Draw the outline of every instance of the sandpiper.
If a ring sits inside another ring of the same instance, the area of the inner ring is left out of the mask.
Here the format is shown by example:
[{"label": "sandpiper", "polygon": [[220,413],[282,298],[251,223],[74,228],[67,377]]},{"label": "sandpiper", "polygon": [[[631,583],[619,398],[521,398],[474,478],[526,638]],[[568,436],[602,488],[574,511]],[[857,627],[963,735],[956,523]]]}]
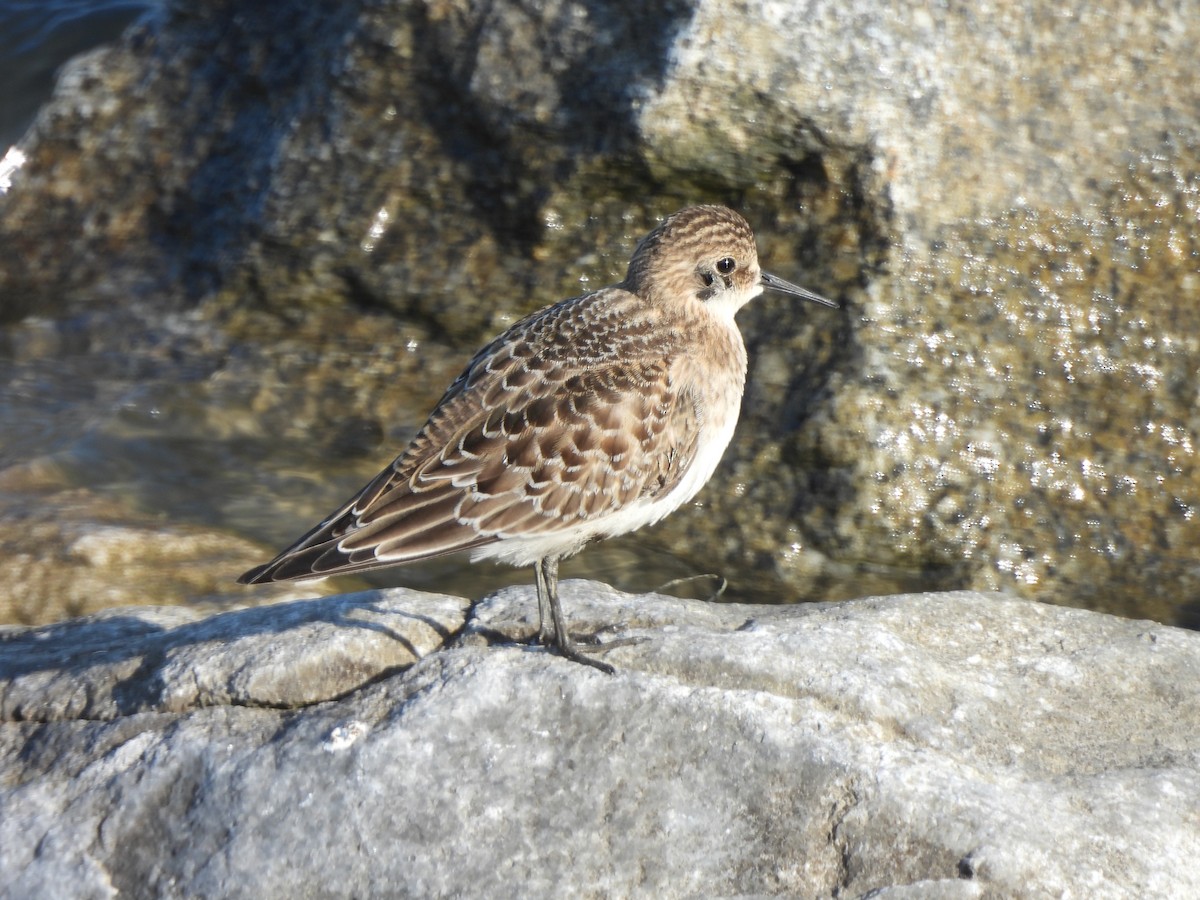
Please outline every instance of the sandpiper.
[{"label": "sandpiper", "polygon": [[741,215],[722,206],[695,206],[671,215],[637,245],[623,282],[548,307],[520,321],[480,350],[448,389],[408,448],[356,495],[273,560],[240,576],[241,584],[301,579],[370,570],[468,550],[473,561],[490,558],[535,569],[540,619],[539,640],[566,658],[612,672],[612,667],[585,654],[568,632],[557,593],[558,563],[594,540],[617,536],[657,522],[696,495],[712,475],[735,430],[744,387],[748,358],[734,313],[767,288],[835,308],[830,300],[760,270],[752,229]]}]

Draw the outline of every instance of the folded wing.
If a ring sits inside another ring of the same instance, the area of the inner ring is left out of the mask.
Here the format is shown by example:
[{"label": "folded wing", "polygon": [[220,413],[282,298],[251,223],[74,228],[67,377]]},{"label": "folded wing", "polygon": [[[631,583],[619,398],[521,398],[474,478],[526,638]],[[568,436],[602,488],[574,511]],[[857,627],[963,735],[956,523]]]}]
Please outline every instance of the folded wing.
[{"label": "folded wing", "polygon": [[298,579],[367,570],[478,548],[500,541],[560,537],[567,547],[575,534],[586,541],[590,527],[623,508],[654,501],[674,488],[694,458],[700,427],[695,400],[671,380],[672,358],[679,348],[659,332],[651,342],[649,323],[639,323],[603,293],[567,301],[524,320],[481,351],[448,391],[409,448],[346,504],[268,564],[242,575],[242,583]]}]

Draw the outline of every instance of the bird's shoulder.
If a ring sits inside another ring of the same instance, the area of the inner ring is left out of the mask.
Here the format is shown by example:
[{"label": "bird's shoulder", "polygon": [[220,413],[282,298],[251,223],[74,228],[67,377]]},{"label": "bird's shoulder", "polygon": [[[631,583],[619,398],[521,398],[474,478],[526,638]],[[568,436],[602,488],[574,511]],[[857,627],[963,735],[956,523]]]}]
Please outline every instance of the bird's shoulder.
[{"label": "bird's shoulder", "polygon": [[461,427],[469,419],[484,416],[499,408],[518,409],[548,394],[594,389],[607,385],[613,388],[628,387],[630,379],[649,378],[684,350],[679,330],[663,327],[663,311],[644,303],[638,296],[615,286],[561,301],[523,318],[478,351],[441,398],[425,428],[440,433]]},{"label": "bird's shoulder", "polygon": [[488,373],[505,370],[510,364],[530,364],[550,369],[563,366],[576,368],[600,366],[625,360],[638,361],[649,352],[659,356],[673,352],[674,332],[663,332],[664,311],[618,285],[561,301],[542,309],[520,320],[480,350],[467,366],[464,377],[471,382],[485,379]]}]

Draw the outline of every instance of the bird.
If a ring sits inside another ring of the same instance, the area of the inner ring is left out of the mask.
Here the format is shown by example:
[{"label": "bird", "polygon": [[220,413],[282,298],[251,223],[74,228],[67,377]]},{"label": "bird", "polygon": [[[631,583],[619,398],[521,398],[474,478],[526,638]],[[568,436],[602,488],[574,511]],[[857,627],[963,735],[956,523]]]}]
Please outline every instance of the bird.
[{"label": "bird", "polygon": [[308,579],[372,570],[457,553],[534,568],[539,610],[538,642],[564,658],[613,674],[613,667],[591,655],[620,642],[585,648],[570,635],[558,596],[559,563],[593,541],[618,536],[654,524],[693,498],[712,476],[733,435],[739,415],[747,369],[747,350],[734,318],[740,308],[767,289],[836,309],[835,302],[761,270],[753,230],[740,213],[723,206],[698,204],[671,214],[637,244],[622,282],[553,304],[523,318],[478,351],[447,390],[408,447],[353,497],[272,560],[239,576],[242,584]]}]

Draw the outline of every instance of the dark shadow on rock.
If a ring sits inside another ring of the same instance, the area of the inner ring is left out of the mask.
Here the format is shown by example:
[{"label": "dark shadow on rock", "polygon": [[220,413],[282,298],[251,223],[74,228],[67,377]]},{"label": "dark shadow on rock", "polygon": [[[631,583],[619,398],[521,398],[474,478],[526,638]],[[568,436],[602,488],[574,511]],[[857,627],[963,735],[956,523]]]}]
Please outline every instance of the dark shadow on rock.
[{"label": "dark shadow on rock", "polygon": [[409,639],[381,623],[357,618],[352,614],[361,611],[408,618],[428,626],[445,641],[455,633],[430,616],[378,606],[378,592],[370,591],[337,597],[294,601],[224,613],[175,627],[165,627],[128,615],[89,617],[0,636],[0,679],[10,679],[41,671],[74,669],[79,670],[118,663],[136,657],[146,658],[138,673],[146,674],[162,662],[169,650],[188,645],[231,641],[262,634],[280,634],[310,624],[323,622],[340,627],[360,628],[375,631],[403,644],[410,653],[418,653]]},{"label": "dark shadow on rock", "polygon": [[[562,4],[549,13],[543,3],[476,3],[468,15],[430,20],[426,6],[419,7],[415,28],[418,46],[426,48],[414,74],[421,113],[439,131],[443,152],[465,165],[471,173],[467,194],[495,237],[527,254],[543,235],[542,206],[553,186],[563,183],[584,160],[632,154],[637,138],[635,108],[639,93],[662,85],[670,59],[669,49],[696,10],[687,0],[663,0],[627,5],[588,0],[582,4]],[[515,79],[500,83],[496,57],[511,60],[516,71],[503,73]],[[523,67],[536,71],[536,81],[522,79]],[[538,109],[553,109],[547,117],[539,117]]]},{"label": "dark shadow on rock", "polygon": [[[195,70],[189,74],[184,102],[194,108],[187,118],[197,129],[182,142],[205,148],[184,190],[170,197],[159,230],[152,232],[180,267],[180,284],[193,300],[217,288],[230,265],[238,262],[252,239],[258,236],[282,150],[298,119],[327,100],[336,59],[361,12],[359,4],[328,0],[314,3],[231,4],[196,13],[183,6],[173,8],[170,28],[192,31],[186,47],[196,55]],[[213,108],[212,118],[196,114],[201,105]]]},{"label": "dark shadow on rock", "polygon": [[88,617],[0,635],[0,679],[11,679],[41,671],[75,667],[80,668],[120,661],[141,654],[143,648],[162,636],[168,629],[132,616],[117,615],[100,618]]}]

